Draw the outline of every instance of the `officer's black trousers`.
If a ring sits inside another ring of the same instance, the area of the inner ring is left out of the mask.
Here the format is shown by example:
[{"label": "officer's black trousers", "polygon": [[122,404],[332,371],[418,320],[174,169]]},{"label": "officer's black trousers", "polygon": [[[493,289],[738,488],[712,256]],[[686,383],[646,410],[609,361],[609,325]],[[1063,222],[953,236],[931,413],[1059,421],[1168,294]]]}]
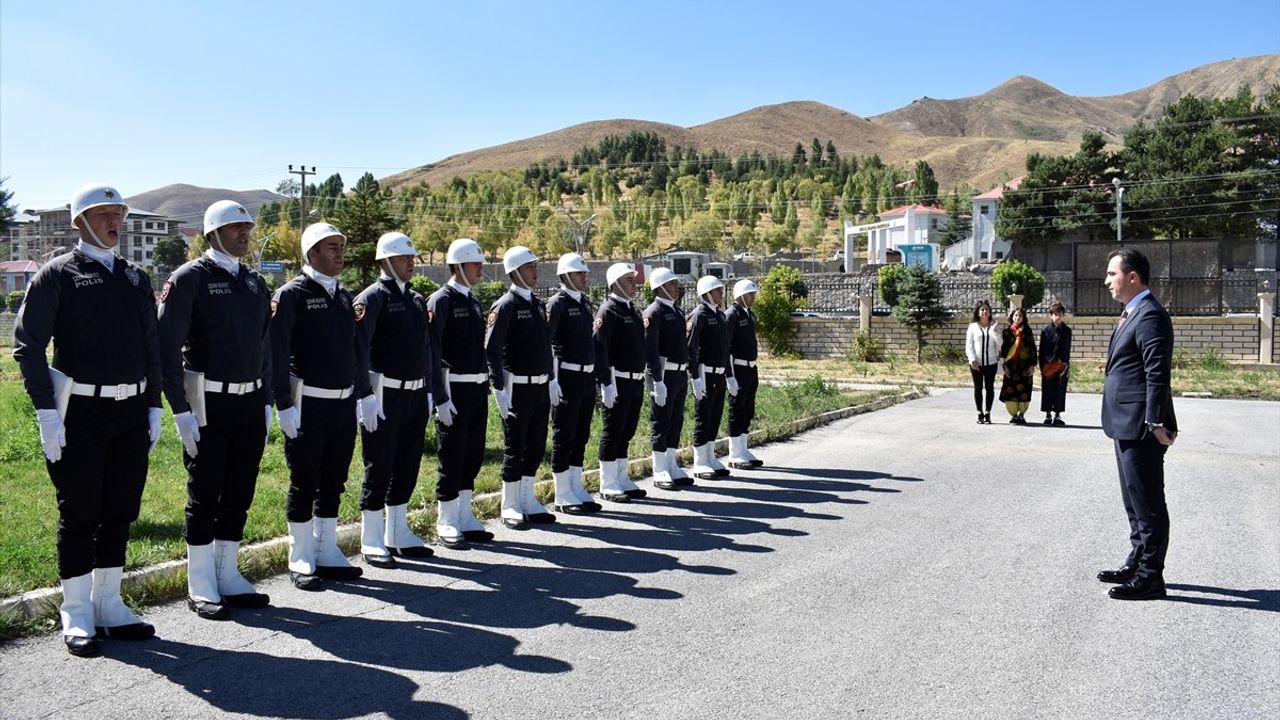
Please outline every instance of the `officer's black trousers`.
[{"label": "officer's black trousers", "polygon": [[725,375],[719,374],[704,372],[705,384],[705,393],[702,400],[695,401],[694,446],[700,446],[715,440],[718,434],[723,411],[726,386]]},{"label": "officer's black trousers", "polygon": [[604,408],[602,415],[604,425],[599,447],[599,457],[601,461],[610,461],[628,457],[629,444],[637,428],[642,404],[644,399],[644,381],[616,378],[614,382],[617,390],[617,398],[612,408]]},{"label": "officer's black trousers", "polygon": [[265,402],[262,390],[242,395],[205,392],[207,425],[201,427],[197,456],[193,458],[183,451],[184,464],[188,472],[186,518],[186,539],[189,545],[202,546],[215,540],[241,541],[249,507],[254,497],[259,465],[265,445]]},{"label": "officer's black trousers", "polygon": [[734,437],[748,433],[755,414],[756,397],[759,385],[757,368],[753,367],[736,366],[734,370],[739,389],[737,395],[730,397],[729,406],[729,436]]},{"label": "officer's black trousers", "polygon": [[1170,520],[1165,497],[1164,478],[1164,459],[1167,449],[1151,433],[1138,440],[1114,440],[1123,503],[1130,528],[1131,549],[1125,564],[1136,567],[1140,576],[1162,576],[1169,541]]},{"label": "officer's black trousers", "polygon": [[545,455],[548,417],[550,408],[547,384],[512,384],[507,387],[511,393],[511,411],[503,421],[504,443],[504,456],[502,468],[502,478],[504,482],[517,482],[524,476],[534,476]]},{"label": "officer's black trousers", "polygon": [[558,378],[562,395],[562,403],[551,408],[551,418],[553,433],[552,468],[554,472],[564,472],[570,467],[582,467],[584,463],[585,447],[589,436],[596,398],[594,377],[589,373],[562,369]]},{"label": "officer's black trousers", "polygon": [[660,406],[650,400],[651,449],[656,452],[663,452],[669,448],[679,448],[685,417],[685,404],[688,387],[688,374],[683,371],[666,371],[663,379],[667,390],[666,405]]},{"label": "officer's black trousers", "polygon": [[387,388],[383,390],[382,407],[385,418],[380,419],[377,432],[371,433],[361,427],[362,453],[365,469],[360,506],[360,510],[382,510],[386,505],[396,506],[408,503],[416,486],[425,443],[425,434],[429,413],[426,389],[408,390]]},{"label": "officer's black trousers", "polygon": [[120,567],[124,565],[129,525],[137,518],[148,467],[149,434],[147,404],[143,395],[120,401],[78,396],[71,397],[65,420],[66,441],[59,463],[46,463],[54,487],[59,513],[56,544],[60,579],[82,576],[96,568]]},{"label": "officer's black trousers", "polygon": [[474,481],[480,470],[484,459],[490,391],[487,383],[451,383],[450,388],[451,399],[457,411],[451,426],[446,426],[437,419],[436,428],[438,443],[437,461],[438,467],[437,500],[449,501],[457,498],[460,490],[474,490]]},{"label": "officer's black trousers", "polygon": [[355,397],[338,400],[303,397],[301,409],[301,427],[297,439],[285,439],[285,456],[290,472],[290,485],[287,502],[287,519],[291,522],[307,522],[313,517],[330,518],[337,517],[339,504],[354,450],[356,430]]}]

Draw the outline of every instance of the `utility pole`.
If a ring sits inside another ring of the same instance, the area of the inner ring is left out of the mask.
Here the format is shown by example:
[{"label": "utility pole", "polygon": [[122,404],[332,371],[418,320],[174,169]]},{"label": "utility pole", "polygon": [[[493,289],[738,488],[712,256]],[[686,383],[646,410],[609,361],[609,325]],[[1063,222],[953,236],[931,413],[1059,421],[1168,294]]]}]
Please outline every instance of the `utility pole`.
[{"label": "utility pole", "polygon": [[567,208],[561,207],[560,211],[564,213],[568,219],[573,225],[573,233],[576,244],[576,251],[581,255],[584,251],[585,242],[589,233],[591,224],[598,214],[593,214],[584,221],[580,222],[575,219]]},{"label": "utility pole", "polygon": [[1116,204],[1116,240],[1117,244],[1122,243],[1122,199],[1124,192],[1121,179],[1117,177],[1111,181],[1115,188]]},{"label": "utility pole", "polygon": [[305,198],[307,175],[316,175],[316,167],[314,166],[308,171],[305,165],[300,165],[298,170],[294,170],[294,166],[291,163],[288,167],[289,174],[298,174],[301,178],[299,197],[300,205],[299,228],[300,235],[304,231],[307,217]]}]

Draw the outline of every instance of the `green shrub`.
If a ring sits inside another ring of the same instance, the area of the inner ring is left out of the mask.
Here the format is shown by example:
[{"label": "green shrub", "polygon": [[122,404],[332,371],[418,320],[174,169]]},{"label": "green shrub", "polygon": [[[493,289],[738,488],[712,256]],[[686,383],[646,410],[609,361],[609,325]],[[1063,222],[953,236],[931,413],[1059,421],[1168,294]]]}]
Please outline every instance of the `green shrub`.
[{"label": "green shrub", "polygon": [[1039,304],[1044,299],[1045,285],[1044,278],[1038,270],[1022,262],[1015,260],[1006,260],[997,265],[991,277],[991,289],[998,306],[1007,308],[1009,303],[1008,296],[1014,294],[1024,294],[1023,307],[1030,308]]},{"label": "green shrub", "polygon": [[507,292],[508,284],[498,281],[485,281],[475,285],[471,288],[472,292],[482,308],[486,313],[501,296]]},{"label": "green shrub", "polygon": [[428,277],[423,275],[415,275],[410,280],[409,284],[413,290],[426,297],[428,297],[439,289],[439,285]]},{"label": "green shrub", "polygon": [[16,313],[20,307],[25,295],[25,291],[15,290],[7,294],[7,307],[10,312]]},{"label": "green shrub", "polygon": [[950,344],[939,344],[937,345],[926,345],[924,352],[924,358],[926,361],[946,364],[963,363],[967,364],[967,358],[962,346]]},{"label": "green shrub", "polygon": [[906,268],[901,264],[891,264],[880,267],[878,274],[878,291],[881,299],[891,307],[897,307],[900,282],[906,274]]},{"label": "green shrub", "polygon": [[758,298],[753,307],[757,320],[757,331],[768,347],[771,354],[778,357],[798,357],[794,342],[798,330],[791,313],[804,306],[804,299],[795,292],[804,287],[797,269],[783,265],[774,265],[762,283]]},{"label": "green shrub", "polygon": [[883,352],[883,342],[867,330],[857,332],[854,336],[850,352],[850,359],[861,362],[871,362],[880,360]]},{"label": "green shrub", "polygon": [[1171,356],[1171,367],[1174,369],[1184,369],[1188,367],[1188,363],[1186,354],[1183,348],[1179,347],[1175,347]]},{"label": "green shrub", "polygon": [[1229,369],[1229,364],[1222,355],[1217,352],[1211,345],[1205,351],[1198,359],[1198,364],[1202,370],[1211,371],[1223,371]]}]

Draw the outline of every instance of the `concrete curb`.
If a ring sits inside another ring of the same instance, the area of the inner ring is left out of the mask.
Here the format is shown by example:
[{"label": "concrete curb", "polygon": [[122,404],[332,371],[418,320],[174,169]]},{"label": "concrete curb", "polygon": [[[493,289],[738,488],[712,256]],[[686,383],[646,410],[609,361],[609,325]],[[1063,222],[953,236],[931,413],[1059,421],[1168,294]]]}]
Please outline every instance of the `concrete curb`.
[{"label": "concrete curb", "polygon": [[[763,428],[750,434],[750,442],[755,446],[782,439],[846,418],[882,409],[927,395],[927,390],[914,389],[868,402],[791,421],[781,426]],[[185,589],[186,559],[176,559],[124,573],[121,589],[127,594],[145,597],[151,602],[165,602],[182,596],[176,592],[154,592],[156,587],[169,585]],[[251,579],[264,577],[285,571],[287,565],[288,543],[286,536],[242,547],[239,558],[242,572]],[[20,595],[0,600],[0,615],[14,615],[26,619],[57,616],[61,598],[61,588],[52,587],[29,591]],[[338,527],[338,545],[348,555],[359,554],[360,523],[351,523]],[[648,475],[651,468],[651,458],[629,460],[628,473],[639,478]],[[584,480],[591,479],[590,489],[598,488],[599,469],[584,470]],[[715,440],[714,448],[717,454],[728,454],[728,437]],[[474,496],[476,502],[500,499],[500,492],[496,491]],[[411,520],[434,514],[434,508],[424,508],[411,513]],[[678,458],[687,463],[692,457],[692,449],[679,450]],[[545,490],[553,488],[553,480],[543,480],[536,483]]]}]

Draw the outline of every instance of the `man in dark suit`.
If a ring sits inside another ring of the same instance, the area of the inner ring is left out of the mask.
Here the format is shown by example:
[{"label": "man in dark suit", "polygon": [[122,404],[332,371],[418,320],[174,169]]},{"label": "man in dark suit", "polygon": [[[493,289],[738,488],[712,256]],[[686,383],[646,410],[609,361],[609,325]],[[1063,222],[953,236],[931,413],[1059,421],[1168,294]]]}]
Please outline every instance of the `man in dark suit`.
[{"label": "man in dark suit", "polygon": [[1122,248],[1111,253],[1104,283],[1115,300],[1126,305],[1109,344],[1102,408],[1102,423],[1105,434],[1114,441],[1123,502],[1130,526],[1131,551],[1120,569],[1100,571],[1099,581],[1119,584],[1108,591],[1111,598],[1127,600],[1159,599],[1166,595],[1163,573],[1170,523],[1164,495],[1164,454],[1178,436],[1170,385],[1174,330],[1169,315],[1148,289],[1150,266],[1146,257],[1132,248]]}]

